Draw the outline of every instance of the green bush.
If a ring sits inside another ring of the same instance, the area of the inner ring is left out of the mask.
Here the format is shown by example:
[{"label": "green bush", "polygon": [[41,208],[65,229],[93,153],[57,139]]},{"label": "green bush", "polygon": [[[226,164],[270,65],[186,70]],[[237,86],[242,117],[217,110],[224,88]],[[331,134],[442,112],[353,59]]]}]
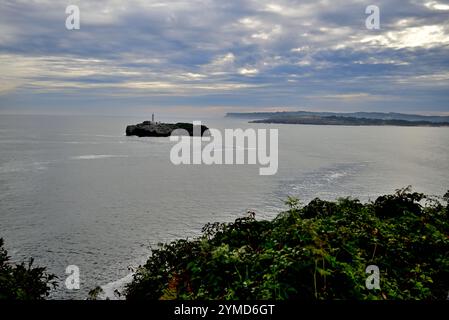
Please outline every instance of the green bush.
[{"label": "green bush", "polygon": [[[290,208],[272,221],[257,221],[252,214],[248,217],[238,219],[233,223],[212,223],[205,226],[200,237],[191,241],[181,240],[162,245],[152,253],[145,265],[139,267],[125,292],[127,299],[227,299],[236,300],[259,299],[295,299],[312,300],[351,299],[442,300],[447,298],[449,287],[449,226],[448,205],[442,205],[449,199],[448,194],[441,198],[429,197],[406,188],[391,195],[381,196],[376,201],[363,204],[356,199],[344,198],[333,202],[315,199],[303,208],[297,199],[291,198],[286,202]],[[368,265],[377,265],[380,270],[380,290],[367,290],[365,283],[368,275],[365,271]]]},{"label": "green bush", "polygon": [[49,295],[51,289],[56,287],[56,276],[46,272],[46,268],[40,267],[33,267],[33,259],[31,258],[27,264],[23,263],[16,265],[9,263],[10,258],[7,252],[3,247],[4,242],[2,238],[0,238],[0,300],[38,300],[43,299]]}]

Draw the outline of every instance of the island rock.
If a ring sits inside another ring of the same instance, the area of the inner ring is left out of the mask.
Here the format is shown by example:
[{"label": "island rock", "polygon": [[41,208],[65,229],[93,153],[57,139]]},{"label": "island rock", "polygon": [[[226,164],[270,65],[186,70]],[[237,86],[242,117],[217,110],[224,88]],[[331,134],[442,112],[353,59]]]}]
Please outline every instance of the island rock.
[{"label": "island rock", "polygon": [[[173,124],[148,121],[145,121],[139,124],[127,126],[126,131],[126,136],[151,137],[167,137],[171,135],[173,131],[178,129],[182,129],[186,131],[188,135],[193,136],[193,130],[194,126],[190,123],[179,123]],[[208,129],[205,125],[201,125],[201,136]]]}]

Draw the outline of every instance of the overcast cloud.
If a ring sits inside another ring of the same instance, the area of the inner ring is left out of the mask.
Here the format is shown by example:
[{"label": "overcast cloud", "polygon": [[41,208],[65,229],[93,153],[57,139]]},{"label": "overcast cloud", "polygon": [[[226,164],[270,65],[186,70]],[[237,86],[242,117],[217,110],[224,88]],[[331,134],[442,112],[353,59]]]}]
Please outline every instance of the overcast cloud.
[{"label": "overcast cloud", "polygon": [[[219,113],[263,109],[296,109],[350,111],[354,110],[435,113],[449,113],[449,1],[398,1],[323,0],[303,1],[267,1],[263,0],[225,1],[220,0],[132,1],[107,0],[91,1],[14,1],[0,0],[0,112],[86,112],[135,113],[151,108],[177,112],[197,110]],[[65,7],[71,4],[77,4],[81,11],[81,29],[70,31],[65,28]],[[372,4],[380,7],[381,30],[365,29],[365,8]]]}]

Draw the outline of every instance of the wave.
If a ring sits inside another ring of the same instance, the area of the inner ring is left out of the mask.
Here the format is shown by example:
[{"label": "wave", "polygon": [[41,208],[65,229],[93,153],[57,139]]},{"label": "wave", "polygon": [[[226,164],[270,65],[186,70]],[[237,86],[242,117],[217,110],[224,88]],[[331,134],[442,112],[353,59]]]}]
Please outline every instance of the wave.
[{"label": "wave", "polygon": [[125,158],[129,156],[125,155],[82,155],[80,156],[75,156],[70,158],[70,159],[75,160],[94,160],[98,159],[115,158]]},{"label": "wave", "polygon": [[51,144],[94,144],[98,144],[103,143],[105,142],[91,141],[70,141],[46,140],[26,139],[0,139],[0,144]]},{"label": "wave", "polygon": [[103,291],[98,297],[99,299],[104,300],[108,299],[111,300],[124,300],[125,298],[123,295],[119,296],[114,293],[117,291],[121,293],[122,293],[123,289],[124,289],[125,285],[131,282],[133,278],[133,273],[130,273],[124,277],[115,281],[109,283],[102,286],[101,287]]},{"label": "wave", "polygon": [[84,133],[86,134],[81,133],[73,134],[68,133],[64,133],[59,135],[66,136],[81,136],[94,137],[111,138],[119,138],[124,136],[122,135],[116,135],[98,134],[90,134]]},{"label": "wave", "polygon": [[351,189],[345,190],[345,185],[344,181],[349,181],[355,178],[369,166],[370,162],[366,161],[361,162],[349,163],[337,163],[308,172],[299,175],[292,178],[281,180],[279,188],[274,194],[280,199],[284,199],[288,196],[295,196],[307,202],[318,196],[327,199],[334,199],[345,194],[352,193]]},{"label": "wave", "polygon": [[347,176],[348,174],[348,172],[343,171],[341,172],[336,172],[328,174],[325,178],[329,181],[330,181]]},{"label": "wave", "polygon": [[95,145],[100,144],[99,142],[89,141],[62,141],[57,143],[70,144],[86,144]]},{"label": "wave", "polygon": [[11,162],[4,164],[0,166],[0,174],[14,173],[19,172],[24,172],[38,170],[47,170],[50,163],[50,162],[46,161],[48,162],[34,162],[30,163],[18,162]]}]

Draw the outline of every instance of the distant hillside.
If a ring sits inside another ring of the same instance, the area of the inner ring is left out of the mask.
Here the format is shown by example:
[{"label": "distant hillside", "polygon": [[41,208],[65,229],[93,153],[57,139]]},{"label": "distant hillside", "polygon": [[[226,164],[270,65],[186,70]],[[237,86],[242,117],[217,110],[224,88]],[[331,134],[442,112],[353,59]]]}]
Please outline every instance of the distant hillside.
[{"label": "distant hillside", "polygon": [[338,113],[334,112],[321,112],[299,111],[292,112],[264,112],[242,113],[227,113],[226,117],[238,118],[254,120],[271,119],[277,119],[275,120],[302,117],[332,117],[330,116],[364,119],[389,120],[421,121],[433,123],[442,123],[446,122],[449,123],[449,116],[429,116],[410,114],[395,113],[369,112]]},{"label": "distant hillside", "polygon": [[335,125],[358,126],[421,126],[434,127],[449,126],[449,122],[412,121],[391,119],[376,119],[335,116],[284,116],[282,117],[275,117],[266,119],[249,121],[252,123],[268,123],[291,124],[320,125]]}]

